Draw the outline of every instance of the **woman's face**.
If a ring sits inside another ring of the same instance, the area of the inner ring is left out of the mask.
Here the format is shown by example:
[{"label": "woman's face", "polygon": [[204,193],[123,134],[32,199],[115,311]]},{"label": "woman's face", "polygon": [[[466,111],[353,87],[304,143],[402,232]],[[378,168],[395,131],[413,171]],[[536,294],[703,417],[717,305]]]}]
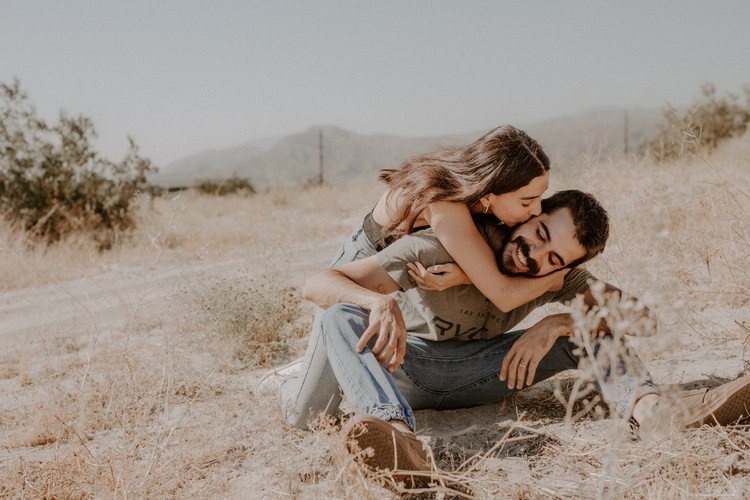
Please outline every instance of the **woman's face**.
[{"label": "woman's face", "polygon": [[524,222],[533,216],[538,216],[542,213],[541,202],[542,196],[549,186],[549,171],[533,179],[526,185],[515,191],[498,195],[492,194],[486,196],[482,198],[482,204],[486,203],[489,212],[492,212],[500,221],[509,226],[514,226]]}]

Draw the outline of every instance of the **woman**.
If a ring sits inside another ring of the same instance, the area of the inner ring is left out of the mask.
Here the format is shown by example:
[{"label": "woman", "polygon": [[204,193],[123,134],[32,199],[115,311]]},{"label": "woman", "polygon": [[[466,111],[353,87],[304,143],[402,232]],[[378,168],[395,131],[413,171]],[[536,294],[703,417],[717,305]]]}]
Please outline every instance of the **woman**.
[{"label": "woman", "polygon": [[[494,253],[480,235],[471,218],[472,214],[492,212],[504,225],[513,226],[541,213],[541,198],[549,183],[549,160],[539,144],[518,128],[507,125],[493,130],[467,147],[446,149],[411,158],[398,170],[384,170],[379,177],[390,187],[364,221],[365,231],[376,249],[380,250],[397,238],[422,227],[431,226],[440,241],[464,273],[447,280],[428,274],[421,268],[421,278],[427,278],[436,290],[462,283],[472,283],[492,302],[504,312],[526,303],[549,289],[550,281],[560,278],[554,275],[547,280],[514,278],[502,275],[496,267]],[[437,266],[435,273],[449,269],[456,271],[455,267]],[[381,228],[381,236],[371,227],[373,222]]]},{"label": "woman", "polygon": [[[531,300],[550,288],[550,280],[560,280],[559,276],[530,279],[505,276],[498,270],[493,252],[479,233],[471,218],[474,213],[494,214],[505,225],[516,225],[541,212],[541,198],[548,185],[549,160],[539,144],[518,128],[506,125],[491,131],[468,146],[442,149],[408,159],[399,170],[383,170],[379,178],[388,184],[388,189],[362,223],[343,244],[330,268],[375,254],[396,239],[417,229],[430,226],[463,272],[453,267],[435,266],[433,275],[416,263],[412,269],[417,280],[437,289],[461,283],[472,283],[501,310],[508,311]],[[281,389],[283,412],[288,423],[305,429],[309,415],[335,412],[340,402],[336,381],[327,359],[326,349],[320,334],[319,314],[316,314],[308,348],[298,377],[284,381]],[[447,270],[451,271],[446,278],[438,274]]]}]

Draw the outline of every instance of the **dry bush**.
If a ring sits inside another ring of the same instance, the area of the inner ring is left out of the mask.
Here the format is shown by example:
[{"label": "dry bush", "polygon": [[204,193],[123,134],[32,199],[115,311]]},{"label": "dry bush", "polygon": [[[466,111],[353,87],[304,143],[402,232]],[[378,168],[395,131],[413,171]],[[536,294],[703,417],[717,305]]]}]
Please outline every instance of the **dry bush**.
[{"label": "dry bush", "polygon": [[0,212],[3,217],[34,238],[48,243],[57,242],[64,236],[84,233],[98,243],[101,248],[111,248],[122,232],[135,226],[132,207],[138,194],[150,190],[145,176],[154,169],[149,160],[140,156],[138,148],[131,137],[127,156],[118,164],[104,158],[94,150],[91,144],[96,135],[92,121],[84,116],[71,117],[61,113],[58,123],[51,126],[38,118],[34,107],[16,79],[12,85],[0,84],[0,197]]},{"label": "dry bush", "polygon": [[249,180],[234,176],[228,179],[217,181],[206,180],[198,183],[195,188],[199,193],[217,196],[224,196],[232,194],[241,194],[248,196],[255,194],[256,190]]},{"label": "dry bush", "polygon": [[201,308],[205,311],[206,330],[217,335],[221,341],[235,346],[235,355],[242,369],[275,366],[299,356],[304,352],[304,340],[309,333],[312,323],[308,307],[303,307],[299,292],[296,287],[284,285],[286,280],[279,273],[265,273],[255,277],[247,270],[241,270],[231,276],[212,280],[208,277],[204,294],[199,300]]},{"label": "dry bush", "polygon": [[712,152],[721,144],[732,138],[740,137],[746,132],[750,118],[750,85],[744,86],[745,104],[739,103],[739,96],[730,93],[726,96],[718,97],[714,84],[706,83],[701,88],[700,97],[686,110],[682,112],[670,106],[664,112],[664,123],[655,137],[645,141],[639,147],[639,152],[653,157],[658,162],[669,162],[692,157],[705,152]]}]

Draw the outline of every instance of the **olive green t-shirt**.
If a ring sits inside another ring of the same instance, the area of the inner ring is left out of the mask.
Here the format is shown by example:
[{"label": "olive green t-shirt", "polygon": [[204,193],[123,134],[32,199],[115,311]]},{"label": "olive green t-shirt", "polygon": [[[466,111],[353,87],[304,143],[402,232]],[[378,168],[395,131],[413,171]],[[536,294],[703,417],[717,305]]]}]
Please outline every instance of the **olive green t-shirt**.
[{"label": "olive green t-shirt", "polygon": [[[424,230],[402,237],[377,254],[380,264],[400,286],[402,290],[394,294],[403,314],[408,332],[426,339],[439,341],[450,339],[468,340],[475,339],[489,339],[507,332],[519,323],[535,309],[549,302],[566,302],[589,289],[588,281],[596,278],[584,269],[575,269],[568,273],[561,290],[546,293],[522,306],[505,313],[493,304],[473,285],[459,285],[440,292],[424,290],[418,287],[408,273],[406,264],[410,262],[421,262],[425,267],[452,262],[453,258],[447,252],[429,227]],[[488,241],[494,232],[502,229],[478,223],[479,231]]]}]

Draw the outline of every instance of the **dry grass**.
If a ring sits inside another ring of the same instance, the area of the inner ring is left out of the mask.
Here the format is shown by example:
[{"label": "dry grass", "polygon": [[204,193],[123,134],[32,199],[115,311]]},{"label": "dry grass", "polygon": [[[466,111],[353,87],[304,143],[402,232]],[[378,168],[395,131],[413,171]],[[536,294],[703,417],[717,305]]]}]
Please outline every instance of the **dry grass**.
[{"label": "dry grass", "polygon": [[[325,424],[314,434],[282,426],[275,398],[254,395],[253,386],[266,367],[301,354],[312,308],[299,299],[299,286],[307,277],[327,264],[340,242],[374,203],[382,186],[369,182],[345,187],[287,188],[249,197],[219,198],[183,193],[142,208],[140,228],[108,254],[98,254],[93,243],[71,240],[44,250],[30,248],[19,234],[0,228],[3,350],[0,354],[0,423],[0,498],[387,498],[397,496],[379,479],[358,467],[345,453],[335,425]],[[643,298],[660,318],[659,334],[631,341],[658,383],[706,386],[737,376],[750,366],[750,215],[750,139],[745,137],[703,161],[659,167],[638,161],[602,161],[554,172],[552,189],[580,187],[599,195],[612,215],[613,237],[604,255],[588,266],[595,274]],[[606,417],[610,413],[593,394],[567,408],[564,404],[578,388],[573,375],[562,375],[500,404],[454,414],[466,427],[459,433],[440,434],[446,414],[419,412],[418,422],[448,480],[466,485],[461,492],[450,494],[442,486],[412,496],[423,498],[475,497],[480,498],[742,498],[750,493],[750,428],[698,429],[647,443],[632,439],[625,422]]]}]

